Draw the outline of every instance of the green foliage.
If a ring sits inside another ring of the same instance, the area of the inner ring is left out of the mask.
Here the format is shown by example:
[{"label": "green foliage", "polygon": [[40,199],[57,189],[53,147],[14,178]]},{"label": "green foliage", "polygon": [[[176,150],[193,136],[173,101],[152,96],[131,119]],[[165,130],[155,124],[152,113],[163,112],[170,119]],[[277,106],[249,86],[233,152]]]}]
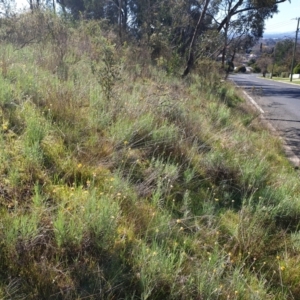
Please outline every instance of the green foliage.
[{"label": "green foliage", "polygon": [[160,245],[155,242],[149,247],[144,244],[137,245],[137,246],[133,254],[136,265],[136,271],[138,274],[139,280],[141,287],[141,299],[149,299],[167,297],[167,293],[164,289],[166,285],[170,285],[170,291],[175,290],[177,277],[181,270],[184,258],[182,254],[176,253],[169,253],[165,245]]},{"label": "green foliage", "polygon": [[230,61],[227,61],[226,64],[226,71],[229,72],[233,72],[234,70],[234,63]]},{"label": "green foliage", "polygon": [[236,68],[235,72],[238,73],[245,73],[246,71],[246,67],[244,66],[240,66]]},{"label": "green foliage", "polygon": [[275,64],[276,65],[272,66],[273,74],[273,76],[277,76],[280,77],[281,75],[286,69],[284,66],[282,66]]},{"label": "green foliage", "polygon": [[[285,39],[281,41],[278,41],[276,44],[275,51],[275,55],[274,60],[275,58],[275,64],[281,67],[285,69],[280,72],[283,72],[289,70],[291,65],[292,60],[293,50],[294,40],[292,39]],[[298,57],[299,53],[296,53],[296,57]]]},{"label": "green foliage", "polygon": [[294,69],[293,72],[295,74],[300,74],[300,64],[297,64]]},{"label": "green foliage", "polygon": [[25,242],[29,242],[30,240],[35,238],[38,233],[38,220],[36,216],[32,215],[24,215],[26,214],[18,216],[16,214],[15,217],[8,217],[3,221],[4,231],[4,237],[6,241],[6,245],[12,247],[14,247],[17,242],[18,238],[19,239]]},{"label": "green foliage", "polygon": [[255,64],[251,67],[253,68],[253,72],[256,73],[261,73],[261,68],[256,64]]},{"label": "green foliage", "polygon": [[252,66],[255,65],[256,61],[254,58],[251,58],[248,63],[248,66]]},{"label": "green foliage", "polygon": [[43,117],[38,115],[34,107],[29,103],[25,103],[23,108],[23,112],[26,116],[26,121],[24,135],[24,154],[28,161],[28,164],[32,164],[36,165],[43,164],[43,153],[41,147],[41,143],[48,132],[48,126],[47,122]]},{"label": "green foliage", "polygon": [[[8,19],[0,34],[8,33],[9,25],[15,32],[1,44],[0,115],[0,298],[56,299],[268,299],[299,299],[299,267],[299,177],[283,154],[281,141],[267,132],[237,90],[228,82],[223,82],[220,64],[204,57],[205,46],[192,74],[184,79],[175,76],[183,66],[180,51],[173,52],[168,36],[157,36],[152,48],[148,48],[143,38],[138,46],[130,42],[119,44],[113,29],[104,22],[81,20],[72,23],[51,14],[23,14],[12,23]],[[162,24],[172,24],[169,10],[178,10],[182,2],[170,7],[164,1],[158,4]],[[159,52],[154,64],[151,60],[155,44]],[[34,44],[28,43],[27,37],[34,37]],[[193,25],[198,18],[189,18]],[[146,7],[138,7],[141,13]],[[207,36],[202,41],[209,43]]]},{"label": "green foliage", "polygon": [[94,47],[92,55],[91,66],[92,73],[96,76],[98,82],[101,86],[103,95],[106,102],[110,101],[113,95],[113,88],[117,81],[119,77],[119,73],[121,68],[120,61],[118,64],[116,61],[116,55],[114,55],[115,47],[110,42],[110,41],[104,38],[99,31],[99,36],[95,37],[93,40]]},{"label": "green foliage", "polygon": [[4,107],[10,104],[13,97],[13,92],[11,89],[11,87],[10,82],[3,77],[1,75],[0,80],[0,86],[1,90],[0,95],[0,106],[3,107]]},{"label": "green foliage", "polygon": [[60,209],[53,223],[53,226],[55,234],[56,243],[59,248],[64,247],[77,247],[81,244],[83,237],[83,225],[82,221],[78,216],[68,212],[68,206],[66,210]]},{"label": "green foliage", "polygon": [[120,209],[119,204],[116,199],[112,196],[108,195],[97,195],[95,191],[94,191],[87,200],[84,210],[83,219],[87,225],[89,233],[91,237],[99,248],[101,250],[109,250],[113,245],[115,241],[117,234],[117,227],[120,216]]}]

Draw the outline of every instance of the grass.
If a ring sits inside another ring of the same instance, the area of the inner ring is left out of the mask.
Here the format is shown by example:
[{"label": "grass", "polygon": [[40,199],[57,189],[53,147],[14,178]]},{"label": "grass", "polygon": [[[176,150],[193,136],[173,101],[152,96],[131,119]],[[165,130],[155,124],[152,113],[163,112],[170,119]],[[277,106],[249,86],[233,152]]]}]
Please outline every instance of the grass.
[{"label": "grass", "polygon": [[[284,155],[281,141],[267,131],[231,84],[220,80],[217,63],[210,61],[200,61],[196,72],[184,80],[165,70],[162,64],[168,57],[152,62],[150,50],[128,43],[120,46],[117,36],[94,21],[71,23],[51,15],[29,15],[34,22],[29,23],[26,13],[11,23],[5,23],[0,31],[5,39],[0,48],[2,56],[0,82],[0,299],[250,299],[296,299],[300,297],[298,284],[300,275],[297,265],[299,258],[299,177]],[[23,39],[37,29],[34,24],[39,24],[34,43],[25,44]],[[51,26],[52,35],[40,35]],[[216,71],[207,78],[205,68]],[[63,50],[61,36],[66,38]],[[171,64],[178,67],[182,64],[178,61]],[[16,35],[8,35],[12,27]]]},{"label": "grass", "polygon": [[293,79],[291,83],[290,78],[285,78],[277,77],[273,76],[272,79],[273,80],[277,81],[281,81],[289,83],[300,84],[300,79]]}]

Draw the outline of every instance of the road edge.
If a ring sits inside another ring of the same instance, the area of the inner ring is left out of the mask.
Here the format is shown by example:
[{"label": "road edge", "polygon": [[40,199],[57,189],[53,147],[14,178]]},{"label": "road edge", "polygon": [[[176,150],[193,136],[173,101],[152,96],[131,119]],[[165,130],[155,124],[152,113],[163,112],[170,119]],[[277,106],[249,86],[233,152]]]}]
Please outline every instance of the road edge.
[{"label": "road edge", "polygon": [[293,166],[295,169],[299,169],[300,165],[300,159],[294,152],[291,147],[287,144],[285,139],[280,135],[273,125],[264,118],[264,112],[263,110],[251,96],[243,89],[236,84],[231,79],[231,81],[237,88],[241,89],[248,100],[248,104],[249,102],[253,107],[261,113],[258,117],[261,123],[272,132],[282,141],[283,145],[283,149],[287,158]]}]

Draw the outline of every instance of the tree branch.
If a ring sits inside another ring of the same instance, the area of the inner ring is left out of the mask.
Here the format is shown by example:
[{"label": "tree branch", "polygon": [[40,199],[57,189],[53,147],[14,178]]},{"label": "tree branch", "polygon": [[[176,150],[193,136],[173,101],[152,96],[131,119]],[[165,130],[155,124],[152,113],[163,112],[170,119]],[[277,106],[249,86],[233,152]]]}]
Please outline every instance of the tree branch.
[{"label": "tree branch", "polygon": [[[229,19],[233,16],[239,13],[241,13],[247,11],[258,9],[257,7],[252,6],[248,7],[238,10],[237,9],[243,4],[243,0],[239,0],[236,4],[230,11],[224,19],[223,19],[218,27],[218,32],[220,32],[223,28],[227,21],[227,19]],[[277,0],[273,5],[273,6],[280,3],[286,2],[288,0]]]},{"label": "tree branch", "polygon": [[189,48],[188,58],[187,65],[183,74],[182,77],[184,77],[188,75],[193,65],[194,61],[193,55],[194,45],[196,40],[196,36],[199,29],[200,25],[203,21],[204,17],[206,13],[207,8],[210,1],[211,0],[206,0],[202,11],[195,28],[191,42]]}]

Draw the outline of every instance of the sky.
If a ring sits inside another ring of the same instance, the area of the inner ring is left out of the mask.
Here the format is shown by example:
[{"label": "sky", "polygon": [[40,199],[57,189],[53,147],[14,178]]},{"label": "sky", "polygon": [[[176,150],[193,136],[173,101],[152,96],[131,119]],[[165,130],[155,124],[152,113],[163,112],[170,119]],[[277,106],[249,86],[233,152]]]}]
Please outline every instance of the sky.
[{"label": "sky", "polygon": [[[274,15],[273,18],[266,21],[265,33],[275,33],[296,32],[297,22],[296,18],[300,18],[300,0],[291,0],[291,3],[287,1],[278,5],[279,13]],[[28,0],[16,0],[19,7],[24,6],[24,5],[28,7]]]},{"label": "sky", "polygon": [[278,4],[278,7],[279,13],[274,15],[273,18],[266,21],[265,32],[266,33],[275,33],[296,32],[297,24],[297,18],[300,18],[300,0],[291,0],[291,3],[288,1]]}]

